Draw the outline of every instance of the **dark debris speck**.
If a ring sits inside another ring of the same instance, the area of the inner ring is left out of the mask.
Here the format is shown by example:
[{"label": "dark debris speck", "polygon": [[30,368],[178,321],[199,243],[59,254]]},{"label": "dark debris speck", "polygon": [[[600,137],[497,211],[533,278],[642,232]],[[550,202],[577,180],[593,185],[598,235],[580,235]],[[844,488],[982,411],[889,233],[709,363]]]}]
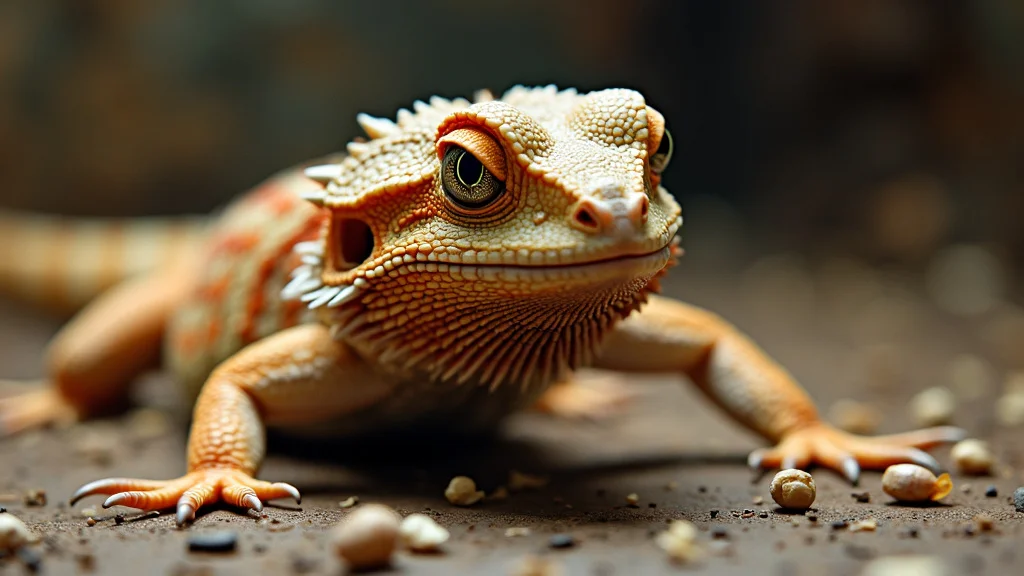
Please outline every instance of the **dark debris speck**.
[{"label": "dark debris speck", "polygon": [[761,518],[768,518],[769,515],[767,511],[762,511],[757,515]]},{"label": "dark debris speck", "polygon": [[984,494],[986,497],[993,498],[998,497],[998,488],[994,485],[989,485],[986,489]]},{"label": "dark debris speck", "polygon": [[125,522],[125,518],[123,514],[117,514],[114,519],[116,525],[120,525],[124,523]]},{"label": "dark debris speck", "polygon": [[729,535],[728,530],[725,526],[718,525],[712,527],[710,532],[713,539],[727,539]]},{"label": "dark debris speck", "polygon": [[846,520],[837,520],[830,523],[830,527],[834,530],[841,530],[847,528],[848,524]]},{"label": "dark debris speck", "polygon": [[870,492],[864,491],[862,492],[855,492],[851,493],[851,497],[853,497],[857,503],[869,503],[871,499]]},{"label": "dark debris speck", "polygon": [[719,513],[719,510],[710,510],[709,514],[710,516],[710,518],[714,519],[718,517]]},{"label": "dark debris speck", "polygon": [[210,532],[198,532],[190,535],[188,539],[188,546],[190,551],[197,552],[231,552],[235,550],[237,545],[238,537],[235,532],[227,531],[212,531]]},{"label": "dark debris speck", "polygon": [[559,549],[570,548],[574,546],[576,542],[573,536],[569,534],[555,534],[549,538],[549,542],[548,543],[549,547]]}]

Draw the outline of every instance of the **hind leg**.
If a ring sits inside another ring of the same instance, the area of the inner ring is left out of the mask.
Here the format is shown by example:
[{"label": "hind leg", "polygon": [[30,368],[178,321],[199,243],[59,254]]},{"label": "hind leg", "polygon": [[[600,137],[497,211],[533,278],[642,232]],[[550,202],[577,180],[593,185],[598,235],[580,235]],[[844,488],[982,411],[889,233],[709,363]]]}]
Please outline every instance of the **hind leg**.
[{"label": "hind leg", "polygon": [[553,385],[531,406],[532,410],[571,420],[600,420],[621,413],[635,396],[635,392],[628,386],[620,374],[585,369],[573,373],[568,378]]},{"label": "hind leg", "polygon": [[123,406],[127,386],[140,372],[156,365],[160,357],[161,340],[168,317],[185,295],[191,282],[184,270],[175,269],[128,281],[108,291],[87,307],[59,332],[51,343],[47,354],[49,376],[43,387],[0,399],[0,436],[57,423],[64,423],[112,411]]}]

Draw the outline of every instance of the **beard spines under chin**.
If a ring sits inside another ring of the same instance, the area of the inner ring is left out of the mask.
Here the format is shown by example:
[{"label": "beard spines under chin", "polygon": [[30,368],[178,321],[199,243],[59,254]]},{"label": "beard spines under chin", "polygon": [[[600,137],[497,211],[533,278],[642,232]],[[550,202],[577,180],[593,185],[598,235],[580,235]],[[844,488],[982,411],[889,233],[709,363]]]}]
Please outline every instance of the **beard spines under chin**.
[{"label": "beard spines under chin", "polygon": [[633,279],[614,289],[590,292],[581,302],[565,297],[546,297],[538,300],[486,299],[453,307],[454,313],[440,314],[432,307],[438,297],[427,296],[418,302],[427,309],[428,320],[420,322],[409,302],[403,303],[402,313],[409,317],[401,324],[391,315],[383,314],[385,298],[373,298],[374,310],[368,309],[364,302],[354,302],[332,311],[327,321],[338,338],[348,342],[385,368],[406,374],[417,374],[438,384],[465,385],[470,383],[492,389],[515,383],[525,393],[537,386],[544,386],[593,361],[605,335],[614,329],[615,324],[642,306],[649,291],[650,279]]}]

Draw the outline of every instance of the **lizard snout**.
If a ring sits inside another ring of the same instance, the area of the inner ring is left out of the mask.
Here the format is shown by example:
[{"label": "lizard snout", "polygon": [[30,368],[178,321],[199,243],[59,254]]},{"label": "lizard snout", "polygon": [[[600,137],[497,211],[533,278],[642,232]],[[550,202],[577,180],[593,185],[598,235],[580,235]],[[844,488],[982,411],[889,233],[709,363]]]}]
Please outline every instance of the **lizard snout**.
[{"label": "lizard snout", "polygon": [[601,198],[590,196],[583,197],[575,205],[570,216],[570,224],[575,228],[591,234],[599,234],[619,238],[627,238],[634,237],[642,231],[647,221],[649,206],[649,201],[645,193],[634,193],[628,195],[612,198]]}]

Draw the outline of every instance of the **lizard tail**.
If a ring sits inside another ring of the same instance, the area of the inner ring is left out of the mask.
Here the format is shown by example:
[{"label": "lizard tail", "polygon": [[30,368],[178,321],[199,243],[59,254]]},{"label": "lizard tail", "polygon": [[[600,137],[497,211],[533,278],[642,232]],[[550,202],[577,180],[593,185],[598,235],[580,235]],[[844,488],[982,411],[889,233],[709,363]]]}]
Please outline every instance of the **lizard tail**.
[{"label": "lizard tail", "polygon": [[67,314],[77,310],[103,291],[130,277],[180,262],[194,254],[205,233],[207,219],[202,217],[121,219],[85,219],[17,212],[0,211],[0,293],[38,305],[55,312]]}]

